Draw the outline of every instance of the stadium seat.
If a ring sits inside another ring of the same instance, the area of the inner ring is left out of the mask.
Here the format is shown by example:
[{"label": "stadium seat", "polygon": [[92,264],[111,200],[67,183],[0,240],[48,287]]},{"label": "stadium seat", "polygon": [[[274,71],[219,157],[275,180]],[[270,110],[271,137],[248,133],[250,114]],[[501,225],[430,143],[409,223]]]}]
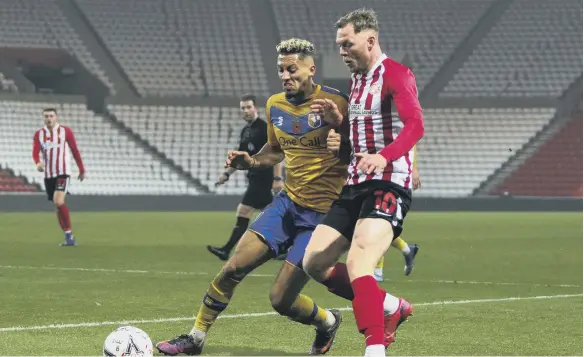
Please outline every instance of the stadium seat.
[{"label": "stadium seat", "polygon": [[[110,105],[109,109],[120,120],[130,127],[137,134],[154,146],[187,171],[197,178],[212,191],[221,194],[238,194],[244,191],[246,186],[246,179],[243,173],[234,174],[226,184],[217,188],[213,187],[216,180],[223,171],[227,151],[237,147],[240,131],[245,124],[237,107],[200,107]],[[257,108],[261,113],[264,108]]]},{"label": "stadium seat", "polygon": [[425,120],[426,133],[419,145],[419,168],[423,187],[415,193],[420,196],[447,197],[460,197],[469,195],[497,169],[549,122],[555,113],[555,109],[425,109]]},{"label": "stadium seat", "polygon": [[488,34],[440,95],[445,97],[476,96],[514,97],[543,96],[559,97],[582,72],[582,0],[564,0],[560,2],[544,0],[515,0],[496,25]]},{"label": "stadium seat", "polygon": [[[70,192],[74,194],[93,194],[108,195],[131,194],[199,194],[175,173],[114,127],[110,121],[89,111],[81,104],[62,104],[57,106],[61,123],[72,128],[81,151],[87,173],[87,179],[81,183],[76,180],[77,166],[73,170]],[[32,138],[35,131],[42,126],[41,112],[44,107],[55,107],[54,103],[6,101],[0,101],[0,129],[4,134],[4,139],[0,141],[0,165],[13,169],[16,174],[24,176],[31,182],[44,186],[43,174],[37,172],[32,160]]]},{"label": "stadium seat", "polygon": [[293,37],[303,37],[315,43],[318,52],[338,52],[335,42],[335,31],[334,24],[339,17],[350,11],[364,7],[371,8],[376,11],[380,20],[380,41],[383,49],[390,55],[399,52],[408,54],[412,61],[411,65],[415,73],[419,90],[423,89],[473,27],[491,3],[491,0],[415,0],[320,0],[316,1],[302,0],[293,1],[285,0],[271,0],[282,39]]},{"label": "stadium seat", "polygon": [[267,80],[251,18],[248,1],[215,0],[211,1],[167,0],[141,0],[139,5],[134,1],[97,0],[76,0],[92,24],[138,90],[141,95],[160,96],[218,95],[239,95],[243,92],[251,92],[261,95],[269,95]]},{"label": "stadium seat", "polygon": [[498,195],[565,197],[582,197],[582,174],[583,170],[582,141],[582,132],[583,128],[582,113],[572,119],[557,133],[548,141],[543,144],[527,161],[516,170],[498,187],[490,193]]},{"label": "stadium seat", "polygon": [[16,93],[19,91],[18,88],[15,83],[11,80],[5,77],[4,74],[0,72],[0,92],[11,92]]},{"label": "stadium seat", "polygon": [[0,168],[0,192],[33,192],[38,190],[37,186],[28,183],[21,177],[16,177],[11,170],[4,169]]},{"label": "stadium seat", "polygon": [[109,88],[111,93],[115,94],[114,86],[92,56],[85,45],[71,26],[57,4],[55,0],[1,0],[0,5],[0,47],[50,48],[60,48],[69,52],[79,60],[87,69],[93,73]]}]

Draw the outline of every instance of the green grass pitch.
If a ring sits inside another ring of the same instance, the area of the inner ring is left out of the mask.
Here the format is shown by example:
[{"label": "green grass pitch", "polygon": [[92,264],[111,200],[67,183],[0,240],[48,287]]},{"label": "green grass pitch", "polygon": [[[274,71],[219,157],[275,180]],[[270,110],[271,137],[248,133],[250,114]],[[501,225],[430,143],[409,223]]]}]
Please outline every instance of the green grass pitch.
[{"label": "green grass pitch", "polygon": [[[147,332],[154,342],[188,331],[209,282],[221,267],[221,262],[206,252],[205,244],[223,244],[236,221],[233,213],[77,213],[73,211],[72,219],[79,246],[71,248],[60,248],[61,235],[54,214],[0,214],[0,355],[100,355],[104,338],[117,326],[106,321],[144,320],[132,323]],[[403,276],[403,257],[393,247],[386,255],[384,288],[417,304],[414,317],[398,330],[397,340],[387,353],[394,355],[582,355],[582,213],[428,213],[412,212],[406,220],[404,238],[421,246],[416,267],[410,277]],[[204,353],[212,355],[306,355],[313,338],[313,328],[295,323],[272,313],[267,293],[281,262],[271,261],[243,281],[224,315],[211,330]],[[329,355],[363,355],[364,339],[357,332],[351,311],[345,310],[343,324]],[[347,302],[329,293],[312,281],[304,291],[323,307],[349,307]]]}]

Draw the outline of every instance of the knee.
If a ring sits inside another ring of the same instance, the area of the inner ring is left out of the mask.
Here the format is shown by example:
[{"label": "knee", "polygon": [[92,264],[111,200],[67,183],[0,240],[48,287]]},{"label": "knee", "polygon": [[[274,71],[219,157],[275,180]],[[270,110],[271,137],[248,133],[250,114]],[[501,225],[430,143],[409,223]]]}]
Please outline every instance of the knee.
[{"label": "knee", "polygon": [[238,281],[242,281],[249,272],[248,270],[242,267],[238,267],[234,259],[230,259],[222,268],[223,274],[222,273],[223,278]]},{"label": "knee", "polygon": [[56,209],[60,209],[58,208],[60,207],[64,204],[64,200],[59,198],[55,198],[53,201],[53,203]]},{"label": "knee", "polygon": [[269,295],[271,305],[275,311],[284,316],[288,316],[292,303],[289,299],[286,299],[282,293],[276,289],[272,288]]},{"label": "knee", "polygon": [[369,244],[368,241],[370,237],[360,234],[355,234],[353,238],[352,243],[350,249],[353,250],[355,249],[360,250],[365,250]]},{"label": "knee", "polygon": [[326,258],[324,251],[314,251],[310,252],[306,252],[306,253],[303,259],[303,268],[308,275],[313,279],[319,282],[326,280],[327,276],[327,272],[331,269],[334,263],[330,264]]}]

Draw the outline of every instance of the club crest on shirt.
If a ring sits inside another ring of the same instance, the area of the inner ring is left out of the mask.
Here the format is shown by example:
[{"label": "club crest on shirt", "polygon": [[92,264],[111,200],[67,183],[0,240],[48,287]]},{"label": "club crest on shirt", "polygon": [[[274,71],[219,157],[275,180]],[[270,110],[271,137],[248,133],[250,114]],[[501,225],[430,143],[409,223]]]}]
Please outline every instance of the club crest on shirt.
[{"label": "club crest on shirt", "polygon": [[369,93],[373,95],[380,93],[381,89],[380,85],[377,83],[375,83],[370,86]]},{"label": "club crest on shirt", "polygon": [[315,129],[320,127],[322,125],[322,121],[319,115],[315,113],[312,113],[308,114],[308,124],[311,128]]}]

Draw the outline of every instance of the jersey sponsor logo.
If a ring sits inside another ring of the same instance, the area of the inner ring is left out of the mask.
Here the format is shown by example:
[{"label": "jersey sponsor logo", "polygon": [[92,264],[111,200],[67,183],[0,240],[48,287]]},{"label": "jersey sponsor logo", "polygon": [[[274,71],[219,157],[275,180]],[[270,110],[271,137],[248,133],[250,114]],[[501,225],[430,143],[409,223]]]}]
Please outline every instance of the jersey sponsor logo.
[{"label": "jersey sponsor logo", "polygon": [[296,138],[292,138],[278,137],[278,141],[281,147],[292,147],[297,146],[315,148],[326,148],[326,145],[323,145],[322,140],[320,137],[309,138],[305,137]]},{"label": "jersey sponsor logo", "polygon": [[309,115],[308,113],[308,124],[310,127],[314,129],[318,128],[322,125],[322,121],[319,115],[314,113],[310,113]]},{"label": "jersey sponsor logo", "polygon": [[250,142],[249,144],[248,142],[248,150],[253,152],[255,149],[255,148],[254,144]]},{"label": "jersey sponsor logo", "polygon": [[47,141],[49,142],[45,142],[41,143],[41,147],[44,151],[45,150],[53,148],[58,148],[60,145],[57,143],[53,143],[55,142]]},{"label": "jersey sponsor logo", "polygon": [[374,108],[372,109],[365,109],[363,104],[350,104],[349,108],[349,112],[351,116],[370,116],[377,115],[380,113],[379,109]]}]

